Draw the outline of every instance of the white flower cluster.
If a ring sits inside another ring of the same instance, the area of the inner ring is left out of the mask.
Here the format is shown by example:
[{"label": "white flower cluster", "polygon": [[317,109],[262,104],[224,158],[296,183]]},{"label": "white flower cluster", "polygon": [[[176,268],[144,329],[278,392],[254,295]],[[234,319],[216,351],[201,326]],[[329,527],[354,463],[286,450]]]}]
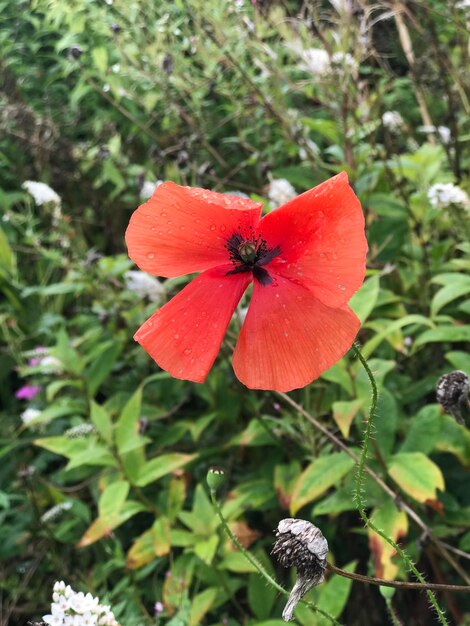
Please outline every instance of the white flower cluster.
[{"label": "white flower cluster", "polygon": [[445,208],[452,204],[461,206],[467,209],[470,205],[470,199],[467,193],[459,187],[451,183],[437,183],[430,187],[427,193],[428,198],[432,206],[436,208]]},{"label": "white flower cluster", "polygon": [[50,626],[119,626],[109,606],[99,605],[99,598],[94,598],[90,593],[76,592],[62,581],[54,583],[53,592],[53,602],[51,605],[51,614],[43,615],[43,621]]},{"label": "white flower cluster", "polygon": [[358,65],[357,62],[352,55],[348,52],[345,53],[340,51],[333,54],[331,58],[331,64],[337,68],[348,69],[352,71],[357,69]]},{"label": "white flower cluster", "polygon": [[457,9],[461,9],[465,11],[470,11],[470,0],[460,0],[455,4],[455,8]]},{"label": "white flower cluster", "polygon": [[41,413],[41,411],[37,409],[30,407],[21,413],[21,419],[24,425],[28,425],[31,421],[37,418]]},{"label": "white flower cluster", "polygon": [[383,126],[393,133],[399,132],[404,126],[404,121],[401,115],[398,111],[385,111],[382,116],[382,120]]},{"label": "white flower cluster", "polygon": [[33,198],[35,202],[38,206],[49,203],[60,205],[61,199],[57,193],[49,186],[45,183],[33,181],[26,181],[22,184],[22,188],[29,192]]},{"label": "white flower cluster", "polygon": [[40,519],[43,523],[47,523],[52,521],[60,516],[63,512],[71,509],[72,505],[72,501],[66,501],[56,505],[52,507],[43,514]]},{"label": "white flower cluster", "polygon": [[449,128],[445,126],[440,126],[436,127],[433,125],[426,125],[418,127],[418,131],[424,133],[430,134],[431,133],[437,133],[439,136],[443,144],[449,144],[451,137],[451,132]]},{"label": "white flower cluster", "polygon": [[124,274],[126,288],[140,296],[142,298],[148,297],[150,301],[158,303],[162,301],[165,294],[165,289],[158,279],[144,272],[136,270],[128,271]]},{"label": "white flower cluster", "polygon": [[64,433],[66,437],[71,438],[84,438],[90,434],[96,432],[96,430],[93,424],[89,424],[83,423],[68,429]]},{"label": "white flower cluster", "polygon": [[268,196],[271,206],[273,209],[277,208],[296,197],[298,195],[295,189],[289,181],[285,179],[274,179],[270,181],[268,189]]},{"label": "white flower cluster", "polygon": [[158,180],[154,182],[150,181],[145,181],[140,189],[139,195],[141,200],[145,201],[151,198],[157,187],[161,185],[163,181]]},{"label": "white flower cluster", "polygon": [[301,50],[299,53],[302,62],[299,67],[303,70],[306,71],[315,76],[321,76],[327,73],[330,67],[330,58],[328,54],[324,49],[318,48],[308,48],[310,49]]}]

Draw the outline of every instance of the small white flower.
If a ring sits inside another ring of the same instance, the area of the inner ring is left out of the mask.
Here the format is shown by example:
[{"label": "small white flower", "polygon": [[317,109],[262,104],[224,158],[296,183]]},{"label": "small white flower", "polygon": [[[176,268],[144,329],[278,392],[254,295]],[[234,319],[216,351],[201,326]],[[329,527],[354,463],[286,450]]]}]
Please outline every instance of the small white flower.
[{"label": "small white flower", "polygon": [[295,189],[289,181],[285,179],[274,179],[270,181],[268,189],[268,196],[272,209],[277,208],[294,198],[298,195]]},{"label": "small white flower", "polygon": [[64,590],[64,594],[66,598],[68,598],[72,597],[75,593],[72,589],[70,585],[67,585]]},{"label": "small white flower", "polygon": [[158,180],[154,182],[150,181],[145,181],[140,189],[139,196],[142,201],[145,201],[152,197],[153,194],[157,187],[164,181]]},{"label": "small white flower", "polygon": [[301,69],[310,73],[314,76],[321,76],[327,73],[330,67],[330,58],[326,50],[319,48],[311,48],[298,51],[300,57],[302,62],[299,66]]},{"label": "small white flower", "polygon": [[457,9],[461,9],[466,11],[470,11],[470,0],[460,0],[455,4],[455,8]]},{"label": "small white flower", "polygon": [[22,188],[26,190],[33,198],[35,202],[38,206],[49,203],[60,204],[61,200],[59,196],[50,186],[46,184],[41,182],[31,181],[26,181],[22,184]]},{"label": "small white flower", "polygon": [[37,366],[45,370],[49,373],[61,373],[63,370],[63,365],[61,361],[57,358],[51,355],[47,355],[39,360]]},{"label": "small white flower", "polygon": [[48,615],[44,615],[42,618],[45,623],[51,626],[63,626],[64,622],[64,618],[63,614],[50,614]]},{"label": "small white flower", "polygon": [[33,408],[29,408],[27,409],[21,413],[21,419],[24,425],[26,425],[38,417],[41,413],[41,411],[37,409]]},{"label": "small white flower", "polygon": [[153,302],[159,303],[163,300],[165,293],[165,289],[158,279],[144,272],[136,270],[132,270],[124,273],[126,288],[135,293],[142,298],[148,297]]},{"label": "small white flower", "polygon": [[[61,515],[65,511],[70,510],[72,506],[72,502],[67,501],[58,504],[54,506],[43,514],[40,519],[44,523],[52,521]],[[69,599],[62,595],[59,595],[59,599],[56,601],[53,593],[53,599],[61,606],[65,606],[64,610],[70,607]]]},{"label": "small white flower", "polygon": [[94,613],[89,612],[84,614],[81,617],[81,626],[97,626],[98,622],[98,616]]},{"label": "small white flower", "polygon": [[393,133],[397,132],[402,129],[404,125],[404,121],[401,115],[398,111],[385,111],[382,116],[382,122],[385,128],[386,128]]},{"label": "small white flower", "polygon": [[358,65],[357,62],[352,55],[348,52],[345,53],[340,51],[333,54],[331,58],[331,64],[337,68],[345,69],[353,71],[357,69]]},{"label": "small white flower", "polygon": [[430,187],[427,193],[428,198],[432,206],[436,208],[445,208],[452,204],[461,206],[465,208],[469,207],[470,203],[469,197],[465,191],[459,187],[451,183],[437,183]]},{"label": "small white flower", "polygon": [[90,612],[94,612],[97,608],[99,603],[99,598],[94,598],[90,593],[84,594],[83,592],[79,592],[70,598],[70,608],[74,610],[77,613],[82,614]]},{"label": "small white flower", "polygon": [[119,73],[120,69],[120,65],[121,64],[117,63],[112,66],[112,71],[115,73]]},{"label": "small white flower", "polygon": [[451,136],[451,132],[449,128],[445,126],[439,126],[437,127],[433,125],[424,125],[417,128],[418,132],[427,133],[425,134],[437,133],[441,139],[442,143],[447,144],[450,142]]},{"label": "small white flower", "polygon": [[102,89],[104,90],[102,91],[106,93],[110,91],[110,86],[107,82],[106,84],[104,84]]}]

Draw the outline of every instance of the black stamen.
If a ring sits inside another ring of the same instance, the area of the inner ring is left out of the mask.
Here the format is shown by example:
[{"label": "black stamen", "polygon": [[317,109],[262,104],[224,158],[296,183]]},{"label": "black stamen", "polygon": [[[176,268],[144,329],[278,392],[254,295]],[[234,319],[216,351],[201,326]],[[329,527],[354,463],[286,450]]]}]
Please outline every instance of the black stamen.
[{"label": "black stamen", "polygon": [[[225,246],[229,254],[230,261],[234,264],[234,269],[228,272],[227,275],[247,272],[251,271],[254,277],[261,285],[265,286],[271,284],[273,280],[266,269],[262,266],[266,265],[281,253],[281,247],[276,245],[273,249],[268,249],[267,242],[259,236],[255,236],[253,232],[253,226],[249,226],[249,230],[242,232],[235,232],[227,241]],[[237,230],[241,231],[240,225]]]}]

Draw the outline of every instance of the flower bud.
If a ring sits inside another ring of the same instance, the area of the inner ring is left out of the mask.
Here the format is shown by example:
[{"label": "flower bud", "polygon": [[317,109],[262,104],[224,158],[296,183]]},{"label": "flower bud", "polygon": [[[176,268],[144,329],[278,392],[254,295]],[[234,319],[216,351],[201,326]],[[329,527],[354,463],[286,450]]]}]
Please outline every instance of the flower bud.
[{"label": "flower bud", "polygon": [[292,620],[295,607],[302,597],[313,587],[324,581],[324,572],[326,568],[326,558],[328,551],[328,544],[320,529],[308,521],[291,518],[287,518],[280,521],[276,532],[276,540],[272,552],[284,567],[297,567],[297,580],[291,592],[287,603],[282,615],[284,621]]},{"label": "flower bud", "polygon": [[225,473],[223,469],[219,467],[211,467],[208,471],[206,479],[209,487],[210,491],[215,493],[225,482]]},{"label": "flower bud", "polygon": [[438,402],[442,405],[446,412],[453,416],[458,423],[465,425],[465,416],[469,414],[470,405],[469,400],[470,380],[466,373],[460,370],[456,370],[442,376],[439,380],[436,387],[436,397]]}]

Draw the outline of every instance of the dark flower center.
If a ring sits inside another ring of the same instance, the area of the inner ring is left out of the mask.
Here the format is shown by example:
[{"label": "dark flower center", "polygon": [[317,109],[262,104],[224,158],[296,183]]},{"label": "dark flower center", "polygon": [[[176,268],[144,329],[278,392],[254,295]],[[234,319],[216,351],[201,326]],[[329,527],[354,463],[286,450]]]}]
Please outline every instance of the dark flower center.
[{"label": "dark flower center", "polygon": [[281,250],[279,246],[269,249],[266,241],[259,236],[255,236],[252,226],[249,233],[235,233],[229,238],[225,247],[229,253],[230,260],[235,268],[227,273],[228,275],[245,272],[252,272],[254,278],[262,285],[267,285],[272,284],[273,280],[266,269],[263,267],[280,254]]}]

